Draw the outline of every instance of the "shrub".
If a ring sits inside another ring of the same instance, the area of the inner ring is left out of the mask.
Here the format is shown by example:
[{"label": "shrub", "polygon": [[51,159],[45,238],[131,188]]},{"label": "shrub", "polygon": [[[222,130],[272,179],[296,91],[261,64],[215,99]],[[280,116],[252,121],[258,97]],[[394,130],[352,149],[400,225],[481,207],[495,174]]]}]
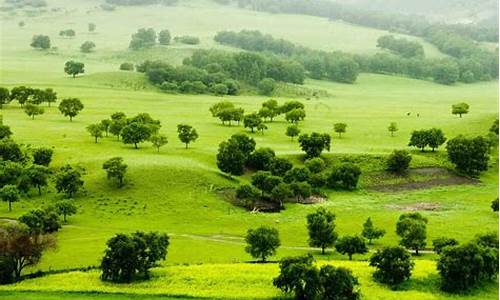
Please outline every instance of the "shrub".
[{"label": "shrub", "polygon": [[125,62],[120,65],[120,70],[129,71],[133,71],[134,69],[134,64],[132,63]]},{"label": "shrub", "polygon": [[386,170],[391,172],[398,173],[402,173],[406,171],[409,167],[409,165],[412,159],[412,157],[407,151],[403,150],[394,150],[389,156],[386,162]]},{"label": "shrub", "polygon": [[446,147],[449,159],[455,166],[458,171],[464,174],[472,177],[476,177],[483,171],[487,170],[489,158],[489,143],[485,138],[480,136],[473,138],[467,138],[461,135],[452,139],[448,142]]},{"label": "shrub", "polygon": [[343,189],[352,190],[356,188],[358,183],[359,177],[361,174],[361,169],[357,166],[351,163],[344,163],[333,170],[329,176],[327,180],[329,187],[334,188],[339,188]]},{"label": "shrub", "polygon": [[319,173],[325,170],[326,165],[323,159],[317,157],[315,158],[309,159],[305,161],[305,166],[313,173]]},{"label": "shrub", "polygon": [[398,246],[393,247],[387,247],[377,251],[370,259],[370,266],[376,267],[376,271],[373,273],[374,279],[380,282],[388,284],[392,286],[396,286],[410,278],[414,263],[410,260],[410,255],[405,248]]},{"label": "shrub", "polygon": [[433,249],[435,253],[440,254],[444,248],[450,246],[454,246],[458,245],[458,241],[456,239],[444,237],[439,237],[441,238],[434,239],[433,242]]}]

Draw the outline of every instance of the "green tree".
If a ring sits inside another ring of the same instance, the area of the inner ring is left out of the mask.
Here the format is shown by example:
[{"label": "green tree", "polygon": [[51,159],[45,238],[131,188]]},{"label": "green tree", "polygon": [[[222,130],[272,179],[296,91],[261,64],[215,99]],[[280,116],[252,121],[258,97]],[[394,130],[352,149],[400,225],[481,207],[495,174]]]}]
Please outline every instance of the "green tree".
[{"label": "green tree", "polygon": [[265,123],[261,123],[257,125],[257,130],[261,132],[262,134],[263,135],[264,135],[264,131],[268,129],[267,125],[263,124]]},{"label": "green tree", "polygon": [[159,44],[164,45],[169,45],[171,41],[171,35],[169,31],[169,30],[164,29],[166,30],[161,30],[158,35],[158,40]]},{"label": "green tree", "polygon": [[59,216],[53,207],[49,207],[45,209],[38,209],[32,210],[19,217],[19,222],[27,225],[29,229],[32,234],[37,235],[51,233],[58,231],[61,227]]},{"label": "green tree", "polygon": [[316,211],[307,215],[307,227],[309,235],[309,245],[313,247],[320,247],[323,255],[325,252],[325,248],[333,246],[336,240],[338,235],[335,231],[335,215],[329,211],[323,208],[318,208]]},{"label": "green tree", "polygon": [[55,186],[58,193],[64,193],[67,197],[71,198],[82,188],[84,183],[82,179],[82,173],[77,169],[69,165],[65,165],[56,173],[55,180]]},{"label": "green tree", "polygon": [[66,98],[68,99],[63,99],[60,103],[58,108],[63,115],[69,117],[71,122],[74,117],[78,115],[81,110],[83,110],[84,106],[81,101],[77,98]]},{"label": "green tree", "polygon": [[105,136],[108,137],[108,135],[112,121],[108,119],[103,119],[99,124],[102,129],[105,133]]},{"label": "green tree", "polygon": [[84,67],[85,67],[84,63],[78,62],[71,60],[72,61],[67,61],[65,64],[64,70],[68,75],[72,75],[73,79],[74,78],[79,74],[83,74],[85,72]]},{"label": "green tree", "polygon": [[426,227],[428,220],[424,217],[417,213],[408,213],[400,215],[400,216],[396,225],[396,233],[401,237],[400,244],[401,245],[409,249],[413,249],[416,255],[419,255],[419,250],[424,248],[426,244]]},{"label": "green tree", "polygon": [[286,121],[291,122],[289,123],[297,124],[299,121],[303,121],[306,116],[305,110],[301,108],[296,108],[286,113],[285,116]]},{"label": "green tree", "polygon": [[77,213],[77,208],[75,204],[72,201],[68,200],[60,200],[62,201],[58,201],[55,205],[55,208],[59,215],[62,215],[64,223],[67,223],[67,216],[69,216],[73,215]]},{"label": "green tree", "polygon": [[48,167],[52,159],[53,154],[53,150],[51,148],[43,147],[39,147],[41,148],[37,148],[33,149],[32,153],[33,159],[33,164],[40,165]]},{"label": "green tree", "polygon": [[269,170],[269,167],[271,162],[275,157],[275,152],[270,148],[266,147],[262,147],[252,152],[246,159],[247,159],[246,164],[247,162],[248,167],[257,170]]},{"label": "green tree", "polygon": [[370,245],[372,244],[372,240],[377,239],[378,239],[384,236],[386,232],[384,229],[377,228],[374,226],[372,221],[370,217],[369,216],[363,225],[362,236],[368,239],[368,244]]},{"label": "green tree", "polygon": [[297,257],[287,257],[282,259],[279,265],[280,269],[280,273],[277,277],[273,279],[273,285],[286,293],[294,293],[296,299],[317,299],[319,293],[321,289],[320,282],[319,273],[316,267],[313,265],[314,259],[310,254]]},{"label": "green tree", "polygon": [[0,124],[0,139],[9,139],[11,137],[12,133],[12,132],[9,126]]},{"label": "green tree", "polygon": [[50,170],[46,167],[48,166],[38,165],[35,164],[26,169],[26,174],[29,179],[30,184],[38,189],[38,194],[41,195],[41,188],[44,187],[48,186],[48,182],[50,174]]},{"label": "green tree", "polygon": [[441,84],[450,85],[455,83],[459,78],[459,68],[456,63],[450,61],[446,61],[441,63],[436,64],[433,71],[433,75],[434,81]]},{"label": "green tree", "polygon": [[228,89],[226,85],[221,83],[217,83],[219,84],[214,84],[211,88],[212,92],[217,96],[221,96],[229,94],[228,93]]},{"label": "green tree", "polygon": [[251,132],[253,133],[255,128],[257,128],[262,122],[262,120],[258,114],[254,113],[246,115],[245,114],[243,121],[245,129],[246,128],[250,128]]},{"label": "green tree", "polygon": [[44,50],[49,49],[51,46],[51,42],[49,37],[45,35],[36,35],[32,37],[31,47]]},{"label": "green tree", "polygon": [[276,83],[274,79],[270,78],[264,78],[257,85],[259,93],[262,95],[268,95],[268,96],[272,94],[276,87]]},{"label": "green tree", "polygon": [[28,104],[24,105],[24,111],[27,115],[33,119],[36,117],[34,116],[40,115],[44,113],[44,109],[36,105],[30,103],[26,103]]},{"label": "green tree", "polygon": [[412,157],[406,150],[394,150],[388,157],[386,163],[386,170],[390,172],[398,173],[400,174],[408,170]]},{"label": "green tree", "polygon": [[14,185],[9,184],[4,186],[0,189],[0,197],[4,202],[8,202],[9,212],[12,211],[12,203],[18,201],[20,197],[20,194],[18,188]]},{"label": "green tree", "polygon": [[96,28],[96,24],[94,23],[89,23],[88,26],[88,31],[91,32],[95,32]]},{"label": "green tree", "polygon": [[296,124],[295,124],[288,126],[286,130],[286,135],[290,137],[293,142],[294,137],[298,136],[300,134],[300,130]]},{"label": "green tree", "polygon": [[353,254],[364,254],[368,252],[368,249],[365,242],[364,238],[357,236],[345,236],[338,239],[335,243],[335,247],[338,252],[342,254],[348,254],[349,260],[353,260],[352,259]]},{"label": "green tree", "polygon": [[120,132],[124,144],[133,144],[136,150],[138,148],[138,144],[143,142],[147,140],[151,137],[152,131],[151,133],[151,128],[147,125],[137,122],[133,122],[125,126],[124,126]]},{"label": "green tree", "polygon": [[441,129],[433,128],[427,131],[427,143],[433,152],[446,141],[446,138],[444,134]]},{"label": "green tree", "polygon": [[457,240],[452,238],[442,237],[435,239],[432,241],[433,245],[433,249],[436,254],[441,254],[441,253],[445,247],[454,246],[455,246],[459,244]]},{"label": "green tree", "polygon": [[466,103],[462,102],[462,103],[453,104],[452,107],[452,113],[453,115],[457,115],[457,113],[460,117],[461,119],[463,114],[467,114],[469,111],[469,105]]},{"label": "green tree", "polygon": [[127,169],[128,166],[123,162],[123,158],[121,157],[114,157],[107,160],[107,161],[103,163],[103,169],[106,171],[108,180],[109,179],[116,179],[118,182],[118,187],[122,187],[124,183],[124,179]]},{"label": "green tree", "polygon": [[334,130],[339,136],[340,139],[341,137],[343,135],[341,134],[346,132],[347,124],[343,123],[335,123],[334,126]]},{"label": "green tree", "polygon": [[494,212],[498,212],[499,210],[499,199],[498,197],[491,202],[491,207]]},{"label": "green tree", "polygon": [[263,226],[253,229],[249,229],[245,238],[247,245],[245,248],[245,251],[255,258],[260,258],[261,262],[265,262],[267,257],[275,255],[277,249],[281,244],[280,242],[278,230],[274,228]]},{"label": "green tree", "polygon": [[103,129],[101,123],[97,123],[95,124],[91,124],[86,127],[87,130],[91,136],[95,138],[95,143],[99,142],[98,141],[98,138],[102,138],[103,136]]},{"label": "green tree", "polygon": [[352,190],[356,188],[359,180],[359,176],[361,175],[361,170],[358,166],[351,163],[342,163],[341,165],[332,170],[332,171],[328,177],[327,180],[329,187],[334,188],[339,188],[348,190]]},{"label": "green tree", "polygon": [[483,137],[479,136],[474,138],[467,138],[461,135],[459,135],[448,142],[446,147],[448,155],[448,159],[453,163],[458,171],[466,175],[474,177],[479,175],[483,171],[488,170],[489,152],[488,141]]},{"label": "green tree", "polygon": [[157,36],[155,30],[151,28],[148,29],[142,28],[132,35],[132,38],[129,45],[129,48],[133,50],[138,50],[144,48],[149,48],[153,47],[156,43],[156,40]]},{"label": "green tree", "polygon": [[157,150],[157,152],[159,152],[161,147],[162,147],[167,144],[168,144],[168,139],[165,135],[159,134],[153,134],[149,139],[150,141]]},{"label": "green tree", "polygon": [[391,137],[393,137],[395,132],[399,130],[398,126],[396,122],[391,122],[388,127],[388,131],[391,133]]},{"label": "green tree", "polygon": [[322,288],[321,291],[321,299],[328,300],[359,300],[361,297],[358,286],[358,280],[349,269],[341,267],[335,267],[331,265],[326,265],[321,267],[319,273],[320,283]]},{"label": "green tree", "polygon": [[319,157],[315,157],[317,158],[312,158],[305,161],[304,163],[307,168],[312,172],[310,173],[319,173],[325,170],[326,166],[326,164],[324,160]]},{"label": "green tree", "polygon": [[[84,53],[88,53],[92,52],[95,48],[96,46],[94,42],[90,41],[87,41],[83,43],[80,48],[80,51]],[[71,73],[67,73],[72,75],[74,75]],[[83,73],[82,71],[81,73]]]},{"label": "green tree", "polygon": [[307,158],[311,158],[320,156],[322,151],[326,149],[326,150],[330,151],[330,143],[331,139],[330,135],[313,132],[314,133],[308,134],[303,134],[299,136],[299,143],[302,149],[306,154]]},{"label": "green tree", "polygon": [[376,271],[373,273],[373,277],[378,281],[382,283],[388,284],[393,287],[397,286],[410,278],[414,264],[411,260],[410,254],[406,250],[405,248],[398,246],[393,247],[387,247],[377,250],[376,253],[371,256],[370,261],[370,266],[375,267]]},{"label": "green tree", "polygon": [[188,149],[188,145],[192,142],[193,142],[197,140],[199,136],[196,130],[192,126],[184,124],[180,124],[178,125],[177,126],[178,136],[180,141],[185,144],[185,148]]},{"label": "green tree", "polygon": [[3,87],[0,87],[0,109],[2,108],[3,104],[6,104],[10,102],[11,101],[11,97],[10,93],[8,89]]}]

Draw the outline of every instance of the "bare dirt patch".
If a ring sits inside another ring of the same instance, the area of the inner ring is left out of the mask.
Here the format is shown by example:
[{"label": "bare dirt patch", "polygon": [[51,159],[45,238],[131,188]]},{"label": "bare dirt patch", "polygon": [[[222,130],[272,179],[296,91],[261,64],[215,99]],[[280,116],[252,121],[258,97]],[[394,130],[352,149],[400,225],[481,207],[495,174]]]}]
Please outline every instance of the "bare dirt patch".
[{"label": "bare dirt patch", "polygon": [[420,203],[415,203],[406,205],[402,205],[390,204],[385,206],[386,208],[395,210],[406,211],[436,211],[441,209],[441,207],[438,203],[426,202],[418,202]]},{"label": "bare dirt patch", "polygon": [[428,177],[428,178],[415,181],[410,180],[405,182],[390,184],[381,184],[370,187],[371,190],[382,192],[395,192],[409,190],[425,189],[442,186],[463,185],[471,185],[480,183],[480,180],[460,176],[444,168],[419,168],[417,169],[413,169],[409,171],[409,175],[422,175]]}]

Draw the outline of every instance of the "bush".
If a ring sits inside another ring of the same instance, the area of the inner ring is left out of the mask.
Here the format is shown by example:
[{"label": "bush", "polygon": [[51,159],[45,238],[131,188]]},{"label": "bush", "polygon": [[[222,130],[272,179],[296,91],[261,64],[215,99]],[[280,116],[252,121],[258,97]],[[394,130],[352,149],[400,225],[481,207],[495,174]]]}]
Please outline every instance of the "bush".
[{"label": "bush", "polygon": [[174,38],[175,43],[176,42],[182,43],[184,44],[195,45],[200,43],[200,39],[198,37],[190,36],[178,36]]},{"label": "bush", "polygon": [[133,71],[134,69],[134,64],[126,62],[125,62],[120,65],[120,70],[129,71]]},{"label": "bush", "polygon": [[339,188],[343,189],[352,190],[356,188],[358,183],[359,177],[361,174],[361,169],[357,166],[351,163],[344,163],[338,167],[333,170],[327,180],[328,186],[331,188]]},{"label": "bush", "polygon": [[412,159],[412,157],[407,151],[403,150],[394,150],[392,154],[390,155],[389,156],[386,162],[386,170],[391,172],[398,173],[402,173],[406,171],[409,167],[409,165]]},{"label": "bush", "polygon": [[275,157],[275,152],[270,148],[260,148],[251,153],[247,160],[247,166],[250,168],[257,170],[269,170],[271,165],[271,163]]},{"label": "bush", "polygon": [[455,166],[458,171],[464,174],[472,177],[476,177],[483,171],[488,170],[489,152],[489,144],[486,138],[480,136],[473,138],[467,138],[461,135],[452,139],[448,142],[446,147],[449,159]]},{"label": "bush", "polygon": [[376,267],[376,271],[373,274],[374,279],[382,283],[388,284],[391,286],[396,286],[409,279],[414,265],[410,258],[410,255],[405,248],[398,246],[393,247],[387,247],[377,251],[370,259],[370,266]]},{"label": "bush", "polygon": [[498,212],[499,210],[499,198],[497,198],[493,200],[491,204],[491,207],[494,212]]},{"label": "bush", "polygon": [[270,78],[264,78],[259,82],[257,86],[260,94],[263,95],[271,95],[273,91],[274,91],[276,87],[276,83],[274,79]]},{"label": "bush", "polygon": [[325,170],[326,165],[323,159],[317,157],[315,158],[309,159],[305,161],[305,166],[313,173],[319,173]]},{"label": "bush", "polygon": [[179,86],[175,83],[166,81],[161,84],[160,89],[163,91],[173,92],[178,90],[179,88]]},{"label": "bush", "polygon": [[433,249],[435,253],[440,254],[444,248],[450,246],[454,246],[458,245],[458,241],[456,239],[450,238],[442,237],[433,240]]}]

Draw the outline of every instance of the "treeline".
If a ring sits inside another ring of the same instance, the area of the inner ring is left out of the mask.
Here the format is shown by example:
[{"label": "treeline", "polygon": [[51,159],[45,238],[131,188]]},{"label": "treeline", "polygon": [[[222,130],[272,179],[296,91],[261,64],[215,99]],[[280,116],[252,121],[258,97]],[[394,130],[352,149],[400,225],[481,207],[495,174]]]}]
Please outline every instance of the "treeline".
[{"label": "treeline", "polygon": [[244,30],[240,32],[219,32],[214,39],[219,43],[238,47],[252,51],[264,51],[290,57],[302,64],[311,78],[318,79],[327,78],[334,81],[351,83],[355,81],[359,72],[363,72],[396,75],[402,75],[418,79],[432,79],[438,83],[445,84],[452,84],[458,81],[469,83],[498,77],[498,55],[485,51],[470,51],[471,56],[465,56],[438,60],[434,59],[425,59],[421,56],[407,57],[413,54],[419,54],[420,45],[406,46],[400,46],[404,44],[414,44],[411,42],[382,38],[378,41],[398,54],[390,53],[371,55],[352,55],[340,52],[328,52],[311,49],[297,45],[282,39],[276,39],[269,35],[262,34],[258,31]]},{"label": "treeline", "polygon": [[359,67],[352,55],[340,52],[333,52],[329,53],[324,51],[315,50],[296,45],[288,41],[281,39],[276,39],[270,35],[264,34],[258,31],[243,30],[238,33],[236,32],[225,31],[217,33],[214,40],[222,44],[234,46],[250,51],[269,52],[276,54],[290,57],[296,62],[301,64],[311,78],[318,79],[327,78],[334,81],[346,83],[352,83],[356,81],[359,71]]},{"label": "treeline", "polygon": [[409,41],[403,38],[396,38],[390,34],[385,36],[381,36],[377,41],[377,47],[389,50],[405,58],[420,57],[424,57],[424,51],[423,46],[419,43],[415,41]]}]

